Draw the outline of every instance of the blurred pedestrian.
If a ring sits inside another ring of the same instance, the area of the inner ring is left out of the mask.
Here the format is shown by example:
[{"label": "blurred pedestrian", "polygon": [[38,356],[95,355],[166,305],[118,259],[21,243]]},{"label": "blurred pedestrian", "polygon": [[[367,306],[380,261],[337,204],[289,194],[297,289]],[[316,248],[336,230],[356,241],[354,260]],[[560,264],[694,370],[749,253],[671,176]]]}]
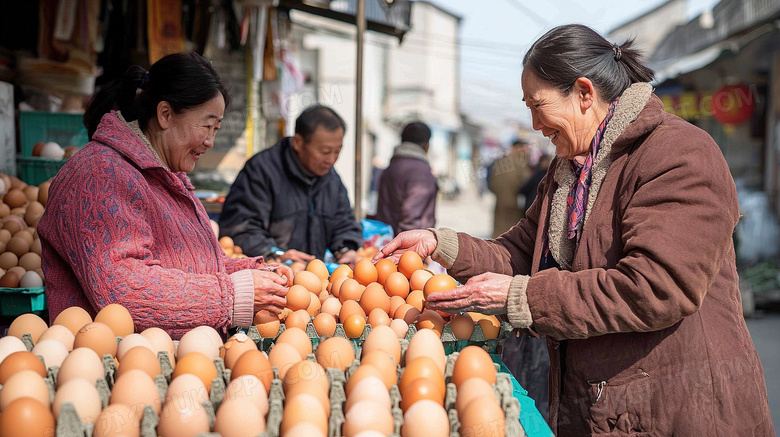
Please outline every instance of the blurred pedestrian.
[{"label": "blurred pedestrian", "polygon": [[248,160],[231,187],[220,216],[220,233],[232,237],[248,256],[261,255],[283,261],[307,262],[316,257],[322,259],[329,249],[340,263],[350,264],[357,260],[356,250],[362,246],[362,227],[355,219],[346,188],[333,167],[341,151],[346,124],[334,110],[326,106],[316,105],[304,110],[296,120],[294,136],[281,139],[276,145],[257,154]]},{"label": "blurred pedestrian", "polygon": [[521,208],[519,202],[520,189],[529,176],[527,150],[529,144],[522,140],[516,140],[509,150],[508,154],[496,160],[489,166],[487,178],[488,187],[496,196],[494,211],[493,234],[494,238],[503,233],[519,222],[525,215],[525,209]]},{"label": "blurred pedestrian", "polygon": [[376,219],[391,225],[396,235],[405,230],[434,227],[435,222],[435,209],[438,186],[428,161],[427,154],[432,133],[428,125],[416,120],[406,125],[401,134],[401,144],[395,148],[389,166],[383,171],[379,181]]},{"label": "blurred pedestrian", "polygon": [[542,155],[539,160],[532,175],[520,189],[520,194],[524,196],[525,200],[524,211],[529,209],[536,198],[538,187],[541,181],[547,173],[551,159],[549,155]]}]

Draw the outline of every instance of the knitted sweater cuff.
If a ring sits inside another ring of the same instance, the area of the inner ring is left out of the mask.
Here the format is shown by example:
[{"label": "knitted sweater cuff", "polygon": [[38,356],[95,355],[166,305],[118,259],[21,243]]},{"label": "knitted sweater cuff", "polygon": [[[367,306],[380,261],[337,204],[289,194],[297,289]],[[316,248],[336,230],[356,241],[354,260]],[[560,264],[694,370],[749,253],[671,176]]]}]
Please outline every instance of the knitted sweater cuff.
[{"label": "knitted sweater cuff", "polygon": [[442,228],[438,229],[430,228],[428,230],[434,233],[437,240],[437,246],[435,250],[431,255],[432,259],[440,264],[445,268],[448,269],[452,267],[458,255],[459,245],[457,233],[453,230],[448,228]]},{"label": "knitted sweater cuff", "polygon": [[533,321],[528,303],[526,291],[528,282],[531,277],[522,275],[515,276],[510,284],[507,302],[507,313],[509,321],[513,328],[520,329],[528,328],[532,325]]},{"label": "knitted sweater cuff", "polygon": [[246,327],[252,325],[254,317],[254,282],[251,270],[246,269],[230,274],[231,279],[234,287],[234,294],[233,315],[232,322],[233,326]]}]

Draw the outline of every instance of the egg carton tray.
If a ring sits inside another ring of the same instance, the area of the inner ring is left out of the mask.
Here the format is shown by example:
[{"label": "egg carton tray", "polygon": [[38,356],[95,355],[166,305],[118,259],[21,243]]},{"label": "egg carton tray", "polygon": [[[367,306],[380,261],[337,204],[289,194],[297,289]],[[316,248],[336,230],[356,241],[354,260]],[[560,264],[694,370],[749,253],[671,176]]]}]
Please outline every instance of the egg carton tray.
[{"label": "egg carton tray", "polygon": [[[473,333],[469,339],[457,339],[454,334],[449,324],[445,325],[442,332],[441,339],[447,355],[462,350],[467,346],[476,345],[491,353],[500,353],[500,341],[507,338],[512,330],[511,325],[502,321],[497,338],[491,339],[486,337],[482,328],[479,324],[475,324]],[[275,337],[262,337],[256,326],[250,326],[247,331],[247,335],[254,341],[260,350],[268,351],[279,335],[287,329],[285,325],[281,324]],[[341,323],[337,323],[334,336],[345,338],[350,340],[359,348],[373,328],[368,323],[359,337],[355,338],[348,337]],[[313,345],[318,343],[320,337],[311,321],[307,323],[306,331]],[[416,325],[411,324],[405,336],[405,340],[410,340],[417,331]]]}]

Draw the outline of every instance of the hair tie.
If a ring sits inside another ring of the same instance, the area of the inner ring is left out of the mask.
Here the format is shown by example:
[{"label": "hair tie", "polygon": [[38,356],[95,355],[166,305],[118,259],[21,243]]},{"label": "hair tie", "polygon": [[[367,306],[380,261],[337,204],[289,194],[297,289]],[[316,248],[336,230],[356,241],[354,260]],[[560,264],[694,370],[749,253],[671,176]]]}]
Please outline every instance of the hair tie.
[{"label": "hair tie", "polygon": [[615,43],[612,47],[613,52],[615,61],[620,61],[622,56],[622,52],[620,48],[621,47],[616,44]]},{"label": "hair tie", "polygon": [[149,82],[149,73],[150,72],[146,71],[138,87],[139,89],[144,90],[145,90]]}]

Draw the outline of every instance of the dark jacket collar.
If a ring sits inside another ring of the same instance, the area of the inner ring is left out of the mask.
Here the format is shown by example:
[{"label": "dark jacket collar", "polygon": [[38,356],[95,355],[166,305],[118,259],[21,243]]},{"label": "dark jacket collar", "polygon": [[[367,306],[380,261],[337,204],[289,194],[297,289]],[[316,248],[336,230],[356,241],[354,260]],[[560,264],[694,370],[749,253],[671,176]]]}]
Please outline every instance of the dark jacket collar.
[{"label": "dark jacket collar", "polygon": [[[279,145],[281,148],[282,160],[289,175],[299,180],[306,185],[311,186],[315,184],[320,178],[320,177],[304,168],[297,156],[291,142],[292,137],[286,137],[279,141]],[[331,169],[328,174],[335,170]]]}]

